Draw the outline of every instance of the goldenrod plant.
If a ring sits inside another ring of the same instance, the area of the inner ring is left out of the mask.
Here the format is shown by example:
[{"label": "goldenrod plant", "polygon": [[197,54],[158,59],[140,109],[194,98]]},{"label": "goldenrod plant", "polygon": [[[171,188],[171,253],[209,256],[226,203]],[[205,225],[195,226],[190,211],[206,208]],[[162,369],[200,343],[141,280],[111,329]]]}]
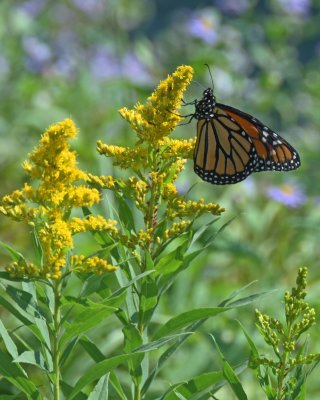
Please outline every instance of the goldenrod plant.
[{"label": "goldenrod plant", "polygon": [[308,269],[305,267],[299,269],[296,281],[296,286],[292,288],[291,292],[286,292],[284,296],[284,305],[285,317],[284,321],[271,317],[256,310],[257,327],[265,342],[273,352],[273,358],[269,355],[260,355],[252,341],[249,342],[251,346],[252,354],[250,362],[250,366],[254,371],[259,380],[261,386],[265,393],[268,400],[293,400],[305,398],[306,382],[309,375],[314,368],[320,361],[320,353],[308,353],[308,347],[307,338],[303,339],[303,335],[315,324],[316,320],[315,310],[305,301]]},{"label": "goldenrod plant", "polygon": [[[1,294],[0,303],[16,323],[13,329],[0,322],[0,332],[3,342],[0,352],[0,372],[7,385],[6,398],[41,399],[116,399],[127,400],[192,398],[200,393],[204,396],[215,393],[225,382],[223,371],[207,371],[192,378],[188,377],[182,381],[157,384],[158,375],[176,351],[208,318],[251,302],[261,294],[235,299],[242,291],[236,292],[218,306],[193,309],[166,319],[157,318],[157,310],[162,298],[182,271],[192,266],[192,261],[210,245],[219,231],[212,227],[224,210],[219,204],[206,202],[200,197],[194,200],[178,191],[176,182],[187,160],[192,158],[195,139],[176,140],[169,136],[182,119],[179,111],[184,92],[192,78],[193,70],[188,66],[181,66],[159,85],[144,105],[138,104],[132,109],[122,108],[119,113],[131,126],[136,136],[135,146],[125,147],[98,142],[97,149],[100,155],[111,158],[115,173],[98,176],[78,168],[75,151],[70,150],[70,140],[77,136],[77,128],[70,118],[49,127],[23,166],[29,177],[23,188],[3,197],[0,208],[2,214],[29,227],[34,241],[34,254],[30,260],[10,245],[2,243],[2,248],[8,251],[13,260],[0,275]],[[110,341],[109,331],[121,332],[121,345],[106,351],[104,345]],[[86,235],[90,242],[89,251],[80,250],[75,239],[78,234]],[[208,215],[206,224],[196,224],[202,215]],[[235,371],[245,368],[243,362]],[[70,371],[79,371],[70,378]],[[196,245],[201,237],[203,246]]]}]

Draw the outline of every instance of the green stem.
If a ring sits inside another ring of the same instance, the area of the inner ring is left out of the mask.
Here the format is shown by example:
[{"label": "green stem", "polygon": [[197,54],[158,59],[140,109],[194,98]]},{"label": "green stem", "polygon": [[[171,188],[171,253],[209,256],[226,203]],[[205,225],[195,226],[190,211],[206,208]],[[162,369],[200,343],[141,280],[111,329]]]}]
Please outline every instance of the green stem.
[{"label": "green stem", "polygon": [[60,347],[59,345],[61,324],[61,286],[62,282],[60,278],[54,282],[54,303],[53,326],[52,346],[53,360],[53,368],[54,382],[53,380],[54,386],[53,388],[54,392],[54,400],[60,400]]},{"label": "green stem", "polygon": [[[283,400],[284,392],[284,385],[286,376],[287,376],[289,371],[287,367],[288,360],[290,359],[290,355],[291,351],[289,350],[285,350],[281,358],[281,363],[282,367],[278,374],[277,384],[277,400]],[[287,343],[291,343],[292,339],[292,322],[288,321],[290,322],[287,322],[288,326],[288,332],[286,336],[286,339]]]}]

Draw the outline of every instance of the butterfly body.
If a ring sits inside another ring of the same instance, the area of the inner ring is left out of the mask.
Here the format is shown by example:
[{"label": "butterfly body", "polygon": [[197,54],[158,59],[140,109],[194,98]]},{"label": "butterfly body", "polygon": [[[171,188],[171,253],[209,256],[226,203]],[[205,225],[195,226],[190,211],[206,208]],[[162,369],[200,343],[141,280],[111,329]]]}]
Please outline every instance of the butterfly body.
[{"label": "butterfly body", "polygon": [[238,183],[254,172],[267,171],[288,171],[296,169],[300,166],[300,158],[297,152],[288,142],[257,119],[233,107],[216,102],[212,88],[204,91],[202,100],[194,100],[195,110],[191,117],[197,119],[197,139],[194,151],[194,170],[204,181],[221,185]]}]

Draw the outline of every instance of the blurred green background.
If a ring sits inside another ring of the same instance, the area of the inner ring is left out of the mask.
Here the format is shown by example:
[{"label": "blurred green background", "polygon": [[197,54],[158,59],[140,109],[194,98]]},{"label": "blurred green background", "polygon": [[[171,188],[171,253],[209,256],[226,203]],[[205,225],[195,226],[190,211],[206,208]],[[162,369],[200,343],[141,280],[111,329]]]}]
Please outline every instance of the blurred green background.
[{"label": "blurred green background", "polygon": [[[163,301],[157,318],[160,323],[171,315],[196,307],[216,305],[234,290],[257,279],[254,290],[279,289],[277,293],[257,304],[261,310],[279,316],[283,292],[293,285],[298,266],[309,266],[309,300],[319,313],[319,255],[320,191],[319,187],[320,107],[320,0],[214,0],[210,1],[190,0],[73,0],[61,1],[39,0],[17,1],[2,0],[0,4],[0,162],[1,196],[21,187],[26,178],[20,166],[49,124],[71,116],[81,130],[73,145],[79,154],[79,163],[84,169],[97,174],[119,174],[108,161],[97,155],[95,145],[97,138],[112,145],[135,144],[136,137],[116,110],[124,106],[131,108],[137,101],[144,102],[155,86],[179,65],[188,64],[195,69],[195,79],[205,88],[212,85],[205,63],[210,64],[217,101],[234,106],[254,115],[283,136],[299,151],[302,161],[301,169],[290,173],[259,173],[236,185],[220,187],[201,182],[193,173],[191,161],[178,182],[179,191],[184,192],[197,181],[197,188],[190,193],[195,198],[200,195],[225,207],[226,212],[215,226],[221,226],[236,215],[235,220],[224,230],[188,271],[181,275]],[[151,399],[177,380],[186,379],[197,373],[218,368],[217,359],[204,333],[210,331],[216,335],[227,358],[232,363],[246,359],[249,350],[235,319],[240,319],[250,333],[254,332],[254,309],[249,307],[210,321],[177,354],[174,362],[164,370],[154,389]],[[18,250],[28,252],[30,240],[28,231],[0,216],[0,240],[11,243]],[[115,322],[96,335],[107,355],[121,347],[121,334]],[[264,399],[249,371],[241,377],[250,398]],[[190,138],[195,135],[195,122],[177,129],[173,137]],[[320,391],[315,372],[310,379],[307,399],[318,399]],[[203,89],[192,83],[185,96],[186,102],[201,97]],[[311,351],[320,351],[320,329],[314,328],[311,334]],[[73,365],[74,377],[85,364]],[[8,259],[1,253],[2,265]]]}]

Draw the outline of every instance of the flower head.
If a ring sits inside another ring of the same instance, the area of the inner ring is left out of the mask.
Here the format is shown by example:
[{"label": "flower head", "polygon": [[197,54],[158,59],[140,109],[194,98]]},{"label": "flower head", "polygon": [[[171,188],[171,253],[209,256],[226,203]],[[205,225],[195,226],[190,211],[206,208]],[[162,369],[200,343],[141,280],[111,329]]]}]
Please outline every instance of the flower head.
[{"label": "flower head", "polygon": [[168,76],[166,80],[162,81],[156,89],[148,99],[148,102],[144,105],[138,103],[135,108],[130,110],[126,108],[119,109],[121,116],[129,122],[141,141],[153,144],[158,142],[170,134],[180,121],[181,117],[175,113],[180,106],[183,93],[190,82],[192,78],[193,72],[192,68],[187,66],[181,66],[170,76]]},{"label": "flower head", "polygon": [[292,184],[287,183],[280,186],[272,186],[267,189],[267,195],[272,199],[284,204],[289,207],[295,208],[300,206],[304,204],[306,200],[306,197],[303,191],[296,186]]},{"label": "flower head", "polygon": [[218,24],[216,15],[210,10],[202,10],[202,11],[195,13],[191,18],[188,23],[188,30],[192,36],[199,38],[208,43],[212,45],[217,42],[218,38],[217,27]]},{"label": "flower head", "polygon": [[308,15],[310,10],[311,4],[310,0],[278,0],[278,1],[285,12],[298,16],[306,16]]}]

